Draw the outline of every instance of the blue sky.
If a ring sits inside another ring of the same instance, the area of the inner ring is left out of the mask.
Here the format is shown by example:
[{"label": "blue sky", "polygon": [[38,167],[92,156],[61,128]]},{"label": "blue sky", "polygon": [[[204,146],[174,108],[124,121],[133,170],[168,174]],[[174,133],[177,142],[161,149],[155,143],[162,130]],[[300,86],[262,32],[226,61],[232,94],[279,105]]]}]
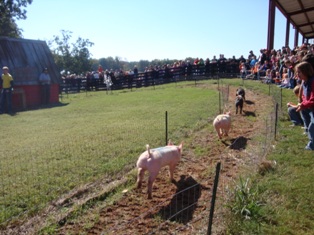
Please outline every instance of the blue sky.
[{"label": "blue sky", "polygon": [[[61,35],[61,30],[72,31],[72,43],[79,37],[90,40],[94,45],[89,49],[95,59],[111,57],[118,57],[131,61],[161,59],[183,59],[190,57],[208,58],[212,59],[214,55],[224,54],[226,58],[247,56],[251,49],[258,56],[260,48],[266,48],[267,42],[268,8],[269,0],[193,0],[87,0],[33,0],[32,4],[27,7],[27,19],[17,21],[18,27],[23,28],[23,37],[27,39],[36,39],[48,41],[52,39],[54,35]],[[274,48],[278,49],[285,44],[285,35],[286,21],[280,12],[276,9],[275,39]],[[294,31],[291,26],[290,33],[290,47],[293,48],[294,42]],[[302,38],[300,35],[299,42],[301,43]]]}]

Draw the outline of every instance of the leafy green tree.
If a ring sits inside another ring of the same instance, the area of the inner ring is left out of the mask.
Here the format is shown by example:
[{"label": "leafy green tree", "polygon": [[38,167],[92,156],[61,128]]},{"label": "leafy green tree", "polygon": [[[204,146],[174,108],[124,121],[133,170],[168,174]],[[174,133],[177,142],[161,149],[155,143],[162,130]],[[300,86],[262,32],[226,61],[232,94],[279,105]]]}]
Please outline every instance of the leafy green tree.
[{"label": "leafy green tree", "polygon": [[24,20],[27,18],[26,15],[27,11],[23,8],[27,7],[27,5],[32,3],[33,0],[0,0],[0,36],[5,36],[9,37],[18,38],[22,37],[22,29],[18,28],[17,24],[16,24],[15,20]]},{"label": "leafy green tree", "polygon": [[86,39],[78,38],[75,43],[71,43],[72,33],[71,31],[61,30],[61,36],[53,35],[54,38],[48,42],[51,51],[55,61],[60,70],[69,71],[70,73],[74,73],[78,74],[83,73],[90,70],[92,66],[91,55],[88,48],[95,44]]}]

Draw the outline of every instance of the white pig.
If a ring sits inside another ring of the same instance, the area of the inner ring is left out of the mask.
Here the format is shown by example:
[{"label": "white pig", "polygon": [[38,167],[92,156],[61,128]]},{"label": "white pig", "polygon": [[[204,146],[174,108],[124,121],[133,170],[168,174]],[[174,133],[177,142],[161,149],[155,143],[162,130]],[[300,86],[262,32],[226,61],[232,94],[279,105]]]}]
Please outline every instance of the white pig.
[{"label": "white pig", "polygon": [[149,145],[146,145],[147,150],[140,155],[137,164],[138,171],[137,182],[137,188],[141,187],[144,175],[146,170],[149,172],[148,185],[148,189],[147,191],[148,195],[148,199],[152,199],[152,187],[155,180],[161,168],[168,165],[170,174],[170,180],[173,181],[173,177],[174,171],[181,158],[182,149],[183,143],[178,146],[173,145],[170,141],[167,146],[151,149],[150,149]]},{"label": "white pig", "polygon": [[213,125],[218,135],[219,139],[221,139],[222,135],[228,136],[229,131],[231,127],[231,122],[230,111],[224,114],[221,114],[216,117],[213,122]]}]

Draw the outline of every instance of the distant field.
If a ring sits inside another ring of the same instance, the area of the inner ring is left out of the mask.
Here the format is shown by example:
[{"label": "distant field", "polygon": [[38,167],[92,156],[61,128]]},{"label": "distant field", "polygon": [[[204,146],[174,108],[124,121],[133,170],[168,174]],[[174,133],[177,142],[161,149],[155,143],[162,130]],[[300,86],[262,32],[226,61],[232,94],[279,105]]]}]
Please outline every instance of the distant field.
[{"label": "distant field", "polygon": [[219,99],[216,80],[208,80],[201,83],[206,83],[206,87],[199,84],[195,86],[194,82],[185,82],[160,86],[130,90],[115,91],[111,94],[102,91],[67,95],[63,95],[60,105],[51,108],[21,112],[14,116],[1,115],[0,148],[0,224],[22,213],[34,213],[62,194],[78,186],[95,180],[104,177],[108,178],[108,182],[115,179],[119,173],[128,171],[134,168],[139,154],[144,150],[147,143],[154,147],[165,144],[165,112],[168,112],[168,136],[173,142],[177,143],[183,139],[191,130],[207,123],[207,118],[218,113],[218,105]]}]

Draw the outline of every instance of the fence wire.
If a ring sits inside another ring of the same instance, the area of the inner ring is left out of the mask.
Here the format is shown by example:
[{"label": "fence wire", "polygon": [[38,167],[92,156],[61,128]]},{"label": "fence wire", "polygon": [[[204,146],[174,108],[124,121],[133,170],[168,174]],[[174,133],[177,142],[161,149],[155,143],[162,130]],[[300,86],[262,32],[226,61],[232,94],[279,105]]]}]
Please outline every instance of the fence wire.
[{"label": "fence wire", "polygon": [[[200,182],[177,193],[161,203],[157,206],[160,208],[158,214],[162,220],[158,226],[145,234],[180,234],[184,232],[199,234],[207,234],[208,222],[208,216],[210,212],[210,202],[212,194],[210,190],[202,188],[201,185],[206,182]],[[256,145],[252,146],[247,152],[247,157],[249,160],[247,168],[257,167],[271,151],[276,137],[277,128],[276,127],[278,117],[281,111],[280,105],[275,105],[282,101],[282,94],[279,88],[271,85],[269,88],[270,94],[273,98],[274,107],[264,119],[264,124],[260,130],[260,134],[257,138]],[[230,149],[235,149],[242,150],[246,148],[247,140],[245,137],[241,136],[234,140],[232,144],[221,153],[222,171],[224,162],[230,155]],[[227,111],[229,103],[229,85],[224,83],[223,81],[219,81],[218,86],[221,111]],[[218,192],[218,200],[220,201],[220,205],[224,205],[229,189],[226,181],[222,178]],[[189,190],[194,190],[195,197],[190,199],[183,208],[180,198],[185,198],[185,193]],[[214,220],[214,224],[212,230],[212,234],[220,234],[224,231],[219,231],[221,220]],[[193,212],[195,208],[202,205],[207,208],[203,210],[198,214],[194,214]],[[208,194],[207,200],[197,199],[197,195],[204,194],[202,193]],[[157,210],[153,209],[135,219],[144,218],[147,213]],[[129,224],[127,223],[119,227],[120,232]],[[108,232],[113,230],[118,231],[116,229],[104,230],[102,234],[107,234]],[[173,222],[175,222],[178,226],[166,226]],[[213,175],[209,175],[208,180],[215,177]],[[200,226],[194,226],[197,222]],[[224,209],[218,208],[218,211]]]},{"label": "fence wire", "polygon": [[[0,162],[0,172],[0,204],[1,214],[0,221],[2,225],[8,221],[44,207],[48,201],[54,200],[56,196],[65,193],[72,187],[83,183],[80,179],[84,178],[88,180],[97,179],[99,175],[107,177],[109,182],[134,167],[134,159],[126,157],[129,152],[122,156],[118,163],[122,166],[115,171],[102,172],[98,167],[113,164],[119,164],[111,159],[115,157],[115,152],[111,153],[102,150],[98,150],[92,141],[87,141],[80,144],[79,150],[77,150],[77,141],[74,137],[71,142],[52,142],[46,151],[53,152],[51,159],[43,159],[42,154],[35,149],[26,149],[23,158],[14,155],[9,159]],[[191,224],[200,221],[204,224],[203,228],[207,228],[209,209],[209,201],[199,201],[200,193],[212,194],[207,190],[201,188],[201,182],[179,192],[159,205],[158,216],[163,222],[148,234],[177,234],[184,229],[188,229]],[[100,135],[95,138],[102,138],[100,142],[111,144],[110,149],[120,149],[125,147],[125,143],[134,143],[133,134],[140,136],[143,132],[143,128],[147,128],[149,132],[153,132],[157,139],[150,139],[151,142],[161,146],[164,144],[164,114],[150,125],[139,125],[133,128],[136,133],[125,133],[123,126],[113,127],[114,130],[106,129],[107,136]],[[278,109],[274,108],[265,119],[265,127],[261,132],[259,144],[248,153],[251,157],[252,164],[258,164],[259,159],[267,155],[270,150],[276,134],[276,118],[282,109],[282,95],[278,87],[269,86],[269,95],[273,97],[274,104],[278,103]],[[218,78],[217,83],[219,94],[219,112],[228,111],[229,84]],[[230,148],[241,149],[247,142],[243,137],[235,139]],[[192,111],[185,116],[189,117],[193,116],[193,121],[208,118],[208,113],[196,114]],[[174,222],[179,225],[172,231],[163,231],[164,224]],[[177,136],[177,131],[182,130],[182,126],[178,126],[174,124],[169,131],[169,136]],[[198,205],[206,205],[207,210],[202,211],[198,216],[192,213]],[[91,161],[83,161],[72,153],[79,151],[86,157]],[[119,132],[119,138],[110,135],[111,131]],[[109,230],[123,229],[124,223]],[[222,153],[221,160],[228,154],[229,148]],[[133,220],[145,217],[148,212]],[[64,173],[69,175],[64,181]],[[27,204],[33,205],[32,209],[28,208]],[[102,159],[96,163],[95,159]],[[75,169],[69,166],[76,165]],[[220,192],[224,195],[224,189]],[[135,153],[140,151],[136,148]],[[37,193],[34,194],[34,187]],[[108,230],[102,233],[107,234]],[[40,200],[46,198],[44,202]],[[148,139],[144,136],[144,140]],[[220,183],[224,186],[224,182]]]}]

